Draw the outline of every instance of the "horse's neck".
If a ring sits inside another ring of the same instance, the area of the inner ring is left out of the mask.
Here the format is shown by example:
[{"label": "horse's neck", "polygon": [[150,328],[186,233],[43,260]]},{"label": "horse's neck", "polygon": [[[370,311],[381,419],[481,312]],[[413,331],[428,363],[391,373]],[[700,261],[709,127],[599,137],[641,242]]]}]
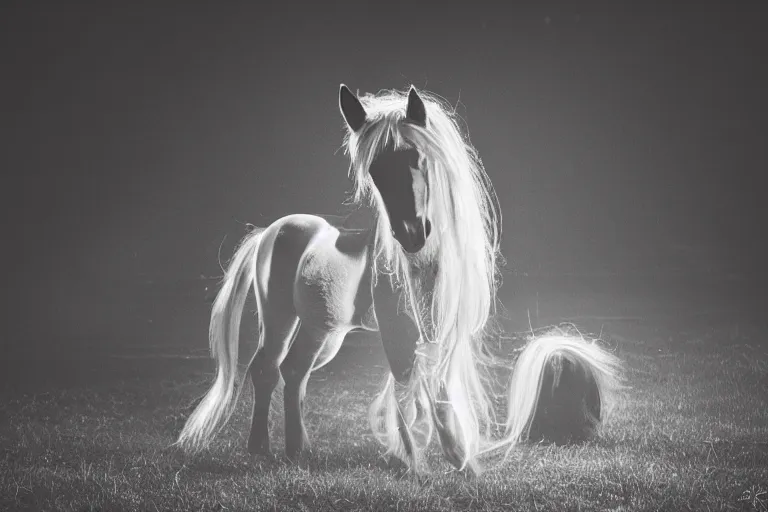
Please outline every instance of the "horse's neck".
[{"label": "horse's neck", "polygon": [[[438,275],[438,261],[435,257],[426,258],[410,254],[402,254],[408,272],[396,271],[382,254],[373,257],[370,262],[373,267],[378,279],[395,280],[391,282],[399,295],[399,309],[412,318],[424,332],[420,334],[429,338],[433,336],[430,311],[432,306],[433,294]],[[375,251],[375,245],[370,248]]]},{"label": "horse's neck", "polygon": [[419,264],[411,266],[411,279],[415,286],[415,290],[421,300],[427,298],[431,298],[437,280],[438,270],[438,266],[437,261],[431,260],[427,262],[419,262]]},{"label": "horse's neck", "polygon": [[[432,341],[435,335],[431,312],[434,296],[435,287],[437,282],[438,265],[436,260],[423,261],[417,260],[410,262],[409,269],[411,295],[403,293],[404,304],[409,304],[408,311],[409,317],[418,316],[418,324],[422,341]],[[406,292],[405,287],[402,292]]]},{"label": "horse's neck", "polygon": [[348,255],[358,257],[365,254],[370,255],[372,250],[373,242],[374,238],[372,230],[354,229],[349,229],[342,227],[336,227],[339,233],[339,236],[336,243],[336,248],[341,252]]}]

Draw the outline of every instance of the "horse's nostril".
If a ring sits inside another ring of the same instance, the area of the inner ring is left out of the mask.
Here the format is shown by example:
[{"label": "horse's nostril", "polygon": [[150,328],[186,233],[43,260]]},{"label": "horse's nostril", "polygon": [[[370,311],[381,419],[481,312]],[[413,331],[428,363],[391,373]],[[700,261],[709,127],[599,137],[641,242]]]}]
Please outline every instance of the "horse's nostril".
[{"label": "horse's nostril", "polygon": [[429,237],[429,236],[431,232],[431,223],[428,218],[427,220],[426,218],[424,225],[425,238]]}]

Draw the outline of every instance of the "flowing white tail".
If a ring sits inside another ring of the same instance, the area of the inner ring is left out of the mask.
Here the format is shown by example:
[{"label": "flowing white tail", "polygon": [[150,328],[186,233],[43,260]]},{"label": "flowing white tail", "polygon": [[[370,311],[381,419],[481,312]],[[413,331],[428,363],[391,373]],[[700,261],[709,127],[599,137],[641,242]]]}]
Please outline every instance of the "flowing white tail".
[{"label": "flowing white tail", "polygon": [[[202,399],[187,421],[175,444],[189,451],[196,451],[206,447],[232,414],[236,400],[235,385],[237,373],[239,334],[242,315],[248,292],[255,279],[256,256],[262,237],[264,228],[255,228],[242,241],[227,269],[222,286],[213,304],[209,332],[210,351],[217,364],[217,374],[214,384]],[[262,320],[260,312],[258,321],[260,328]],[[259,335],[259,348],[263,341]]]}]

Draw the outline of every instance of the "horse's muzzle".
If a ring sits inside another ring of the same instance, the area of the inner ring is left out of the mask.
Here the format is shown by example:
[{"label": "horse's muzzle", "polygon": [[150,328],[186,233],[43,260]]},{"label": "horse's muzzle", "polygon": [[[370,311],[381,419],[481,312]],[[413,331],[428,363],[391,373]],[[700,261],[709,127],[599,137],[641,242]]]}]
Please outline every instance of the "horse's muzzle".
[{"label": "horse's muzzle", "polygon": [[395,230],[395,236],[405,251],[411,253],[415,253],[419,251],[424,247],[431,232],[431,222],[427,219],[418,219],[414,221],[403,221],[400,229]]}]

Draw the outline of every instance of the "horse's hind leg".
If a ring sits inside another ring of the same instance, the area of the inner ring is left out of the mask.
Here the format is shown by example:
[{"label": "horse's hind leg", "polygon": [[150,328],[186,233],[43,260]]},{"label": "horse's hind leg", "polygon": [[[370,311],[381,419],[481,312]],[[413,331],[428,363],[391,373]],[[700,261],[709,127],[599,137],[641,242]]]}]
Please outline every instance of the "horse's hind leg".
[{"label": "horse's hind leg", "polygon": [[303,419],[303,407],[307,384],[312,369],[328,334],[314,331],[305,326],[300,326],[294,342],[289,352],[280,366],[280,370],[285,381],[284,392],[285,436],[285,451],[288,459],[295,459],[304,451],[309,449],[310,445]]},{"label": "horse's hind leg", "polygon": [[248,451],[253,454],[268,455],[270,451],[269,430],[269,411],[273,392],[279,381],[280,375],[279,367],[289,348],[298,328],[299,321],[295,314],[284,310],[283,312],[275,311],[264,320],[263,346],[253,357],[248,370],[254,390],[254,400],[251,427],[248,443]]},{"label": "horse's hind leg", "polygon": [[[257,258],[256,285],[260,308],[259,313],[263,330],[262,337],[263,343],[251,362],[249,371],[254,388],[254,404],[251,430],[248,446],[250,453],[269,454],[269,439],[268,422],[271,397],[280,377],[280,366],[288,352],[299,328],[299,320],[294,307],[293,284],[304,251],[312,235],[311,229],[284,221],[278,228],[268,228]],[[273,236],[271,248],[266,244]]]}]

